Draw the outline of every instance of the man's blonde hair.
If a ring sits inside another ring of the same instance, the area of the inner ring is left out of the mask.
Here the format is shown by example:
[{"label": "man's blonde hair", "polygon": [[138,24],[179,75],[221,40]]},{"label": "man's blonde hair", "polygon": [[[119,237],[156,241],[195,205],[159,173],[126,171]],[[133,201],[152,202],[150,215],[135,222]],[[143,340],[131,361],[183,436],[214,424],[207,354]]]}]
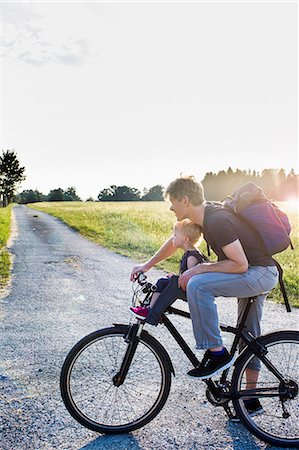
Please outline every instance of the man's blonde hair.
[{"label": "man's blonde hair", "polygon": [[173,198],[180,201],[186,195],[189,199],[191,204],[195,206],[201,205],[205,200],[203,187],[201,183],[196,181],[195,176],[186,176],[184,177],[180,177],[171,182],[166,189],[164,194],[165,198]]},{"label": "man's blonde hair", "polygon": [[174,229],[180,230],[181,232],[189,238],[190,242],[192,245],[196,244],[199,240],[201,236],[202,232],[202,227],[199,225],[190,221],[189,219],[185,219],[183,220],[178,222],[174,225]]}]

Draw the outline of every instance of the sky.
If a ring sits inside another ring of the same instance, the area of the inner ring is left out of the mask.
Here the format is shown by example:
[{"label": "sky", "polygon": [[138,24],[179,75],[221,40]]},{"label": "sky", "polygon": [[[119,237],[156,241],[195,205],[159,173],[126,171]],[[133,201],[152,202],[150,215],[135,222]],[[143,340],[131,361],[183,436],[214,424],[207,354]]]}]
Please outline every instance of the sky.
[{"label": "sky", "polygon": [[284,168],[288,173],[293,167],[298,173],[298,1],[268,2],[250,1],[186,2],[87,2],[34,1],[25,2],[1,1],[1,150],[14,149],[26,171],[26,179],[19,189],[37,189],[46,194],[53,188],[75,186],[82,199],[96,198],[100,190],[111,185],[127,185],[142,190],[157,184],[166,185],[181,174],[194,175],[201,181],[206,172],[232,169]]}]

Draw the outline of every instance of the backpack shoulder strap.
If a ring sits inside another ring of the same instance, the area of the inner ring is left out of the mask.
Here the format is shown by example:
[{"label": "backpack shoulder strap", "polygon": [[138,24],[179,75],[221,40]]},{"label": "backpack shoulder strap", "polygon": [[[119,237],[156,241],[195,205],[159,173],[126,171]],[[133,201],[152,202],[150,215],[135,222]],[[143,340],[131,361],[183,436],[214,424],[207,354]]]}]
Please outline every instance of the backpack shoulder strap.
[{"label": "backpack shoulder strap", "polygon": [[282,293],[286,308],[287,312],[291,312],[291,309],[287,295],[285,287],[283,280],[283,270],[281,266],[278,261],[273,258],[272,259],[275,263],[276,266],[278,270],[279,276],[279,280],[280,288]]}]

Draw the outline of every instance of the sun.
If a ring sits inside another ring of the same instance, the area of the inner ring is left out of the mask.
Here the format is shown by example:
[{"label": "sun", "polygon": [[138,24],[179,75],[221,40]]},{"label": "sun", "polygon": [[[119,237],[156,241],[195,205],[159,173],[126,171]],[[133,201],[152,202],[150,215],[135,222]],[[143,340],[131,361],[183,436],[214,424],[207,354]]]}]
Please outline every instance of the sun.
[{"label": "sun", "polygon": [[294,210],[298,210],[299,208],[299,199],[295,197],[291,197],[287,199],[287,205],[289,209]]}]

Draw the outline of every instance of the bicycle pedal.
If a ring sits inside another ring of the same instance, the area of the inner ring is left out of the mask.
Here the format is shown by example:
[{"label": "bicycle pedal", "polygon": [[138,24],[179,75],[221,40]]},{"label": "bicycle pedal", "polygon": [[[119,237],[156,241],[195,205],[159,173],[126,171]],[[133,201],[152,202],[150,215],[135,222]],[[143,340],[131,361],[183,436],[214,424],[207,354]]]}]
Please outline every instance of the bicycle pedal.
[{"label": "bicycle pedal", "polygon": [[231,419],[231,420],[235,418],[236,416],[235,412],[233,412],[231,407],[228,405],[227,405],[223,406],[223,407],[229,419]]}]

